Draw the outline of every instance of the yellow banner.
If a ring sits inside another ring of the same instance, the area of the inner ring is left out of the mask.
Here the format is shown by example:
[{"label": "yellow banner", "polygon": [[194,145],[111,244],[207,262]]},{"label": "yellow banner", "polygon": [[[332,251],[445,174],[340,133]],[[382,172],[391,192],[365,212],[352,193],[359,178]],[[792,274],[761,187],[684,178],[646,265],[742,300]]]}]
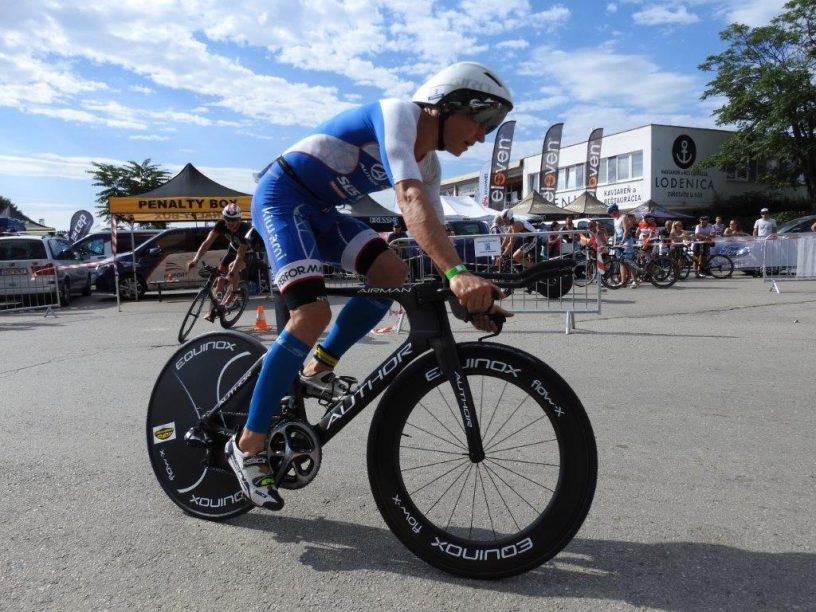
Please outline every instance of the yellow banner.
[{"label": "yellow banner", "polygon": [[194,196],[177,196],[161,198],[143,198],[136,197],[116,197],[108,199],[111,214],[123,217],[132,217],[132,220],[144,222],[153,221],[189,221],[219,219],[223,208],[230,203],[237,204],[242,210],[242,219],[251,220],[250,210],[251,196],[220,197]]}]

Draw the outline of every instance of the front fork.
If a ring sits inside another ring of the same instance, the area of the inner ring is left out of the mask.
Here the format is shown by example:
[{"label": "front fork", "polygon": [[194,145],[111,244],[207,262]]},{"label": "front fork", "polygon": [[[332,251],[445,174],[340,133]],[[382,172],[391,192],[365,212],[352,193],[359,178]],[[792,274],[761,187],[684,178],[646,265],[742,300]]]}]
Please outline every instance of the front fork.
[{"label": "front fork", "polygon": [[445,338],[434,338],[430,342],[436,356],[440,369],[450,383],[458,404],[468,444],[469,457],[472,463],[480,463],[485,457],[479,425],[470,387],[459,360],[458,353],[454,345]]}]

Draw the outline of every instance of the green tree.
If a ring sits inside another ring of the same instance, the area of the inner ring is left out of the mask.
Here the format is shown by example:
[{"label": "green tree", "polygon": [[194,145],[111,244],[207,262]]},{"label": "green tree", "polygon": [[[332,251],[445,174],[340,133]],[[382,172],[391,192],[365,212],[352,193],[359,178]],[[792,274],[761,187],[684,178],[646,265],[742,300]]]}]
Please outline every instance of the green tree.
[{"label": "green tree", "polygon": [[23,213],[10,199],[0,195],[0,212],[11,218],[23,221],[32,222],[32,220]]},{"label": "green tree", "polygon": [[791,0],[785,6],[785,10],[767,26],[752,28],[742,24],[732,24],[720,33],[720,37],[730,45],[723,53],[710,56],[698,67],[703,71],[717,73],[709,83],[701,99],[724,97],[727,101],[714,112],[718,125],[735,125],[738,133],[702,164],[726,170],[757,165],[757,180],[778,188],[797,185],[803,175],[812,210],[816,211],[816,71],[816,0]]},{"label": "green tree", "polygon": [[[97,206],[98,216],[109,221],[111,217],[108,200],[112,197],[123,197],[137,195],[154,189],[167,181],[170,175],[167,171],[152,163],[150,159],[146,159],[140,164],[134,161],[129,161],[123,165],[106,164],[91,162],[95,169],[87,171],[94,179],[92,185],[104,188],[97,192]],[[164,223],[146,224],[164,228]]]}]

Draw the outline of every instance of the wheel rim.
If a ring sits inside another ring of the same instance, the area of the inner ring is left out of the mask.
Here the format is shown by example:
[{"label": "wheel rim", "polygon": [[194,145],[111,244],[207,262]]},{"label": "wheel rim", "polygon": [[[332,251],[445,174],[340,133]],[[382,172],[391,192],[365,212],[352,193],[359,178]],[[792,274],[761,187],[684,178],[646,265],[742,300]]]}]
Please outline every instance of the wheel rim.
[{"label": "wheel rim", "polygon": [[416,509],[429,521],[454,538],[493,543],[519,534],[540,518],[546,510],[559,486],[561,469],[560,449],[556,434],[538,402],[524,389],[501,379],[488,376],[468,376],[479,416],[486,456],[485,460],[476,464],[470,462],[463,428],[451,387],[446,383],[432,389],[409,415],[403,427],[399,453],[400,468],[404,485]]}]

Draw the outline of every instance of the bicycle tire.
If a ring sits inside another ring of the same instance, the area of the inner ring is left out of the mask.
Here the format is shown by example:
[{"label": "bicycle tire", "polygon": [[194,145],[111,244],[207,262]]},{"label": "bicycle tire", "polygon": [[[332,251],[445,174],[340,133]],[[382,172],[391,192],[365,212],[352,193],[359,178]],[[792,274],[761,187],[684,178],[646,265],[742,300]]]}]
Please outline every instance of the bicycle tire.
[{"label": "bicycle tire", "polygon": [[677,269],[677,275],[678,279],[682,280],[686,280],[689,276],[692,268],[692,261],[684,256],[682,259],[678,260],[676,267]]},{"label": "bicycle tire", "polygon": [[201,288],[194,298],[183,320],[178,333],[178,340],[181,344],[186,340],[199,317],[202,309],[209,295],[208,287],[206,286]]},{"label": "bicycle tire", "polygon": [[[225,438],[215,440],[209,448],[194,447],[185,442],[184,436],[188,429],[197,424],[201,414],[215,404],[266,350],[260,342],[247,334],[232,331],[201,334],[178,349],[163,368],[153,388],[148,406],[146,422],[147,448],[154,474],[168,497],[187,514],[209,520],[223,520],[243,514],[254,507],[243,495],[237,480],[226,462],[224,454]],[[230,410],[222,412],[223,423],[228,430],[235,431],[244,424],[253,385],[248,383],[242,387],[230,403]]]},{"label": "bicycle tire", "polygon": [[710,275],[719,279],[726,279],[732,276],[734,268],[734,264],[732,259],[726,255],[722,254],[714,254],[709,257],[706,268]]},{"label": "bicycle tire", "polygon": [[573,281],[575,286],[581,288],[585,287],[595,281],[596,267],[595,261],[583,254],[578,254],[575,256],[576,264],[573,275]]},{"label": "bicycle tire", "polygon": [[677,279],[677,271],[674,263],[669,257],[663,256],[658,256],[650,261],[646,266],[646,270],[649,280],[653,286],[661,289],[670,287],[674,285]]},{"label": "bicycle tire", "polygon": [[238,295],[230,307],[224,310],[219,309],[219,319],[222,327],[226,329],[230,328],[236,323],[243,313],[249,300],[249,296],[247,286],[245,282],[241,281],[239,285]]},{"label": "bicycle tire", "polygon": [[[487,455],[486,460],[475,465],[468,460],[464,431],[451,386],[442,374],[432,352],[414,362],[398,377],[380,401],[369,431],[367,461],[370,485],[380,513],[390,529],[410,551],[428,563],[444,571],[473,578],[494,579],[520,574],[541,565],[562,550],[579,530],[590,508],[597,480],[597,450],[590,422],[577,396],[559,375],[537,358],[505,345],[473,342],[456,346],[472,391]],[[536,494],[525,493],[532,512],[518,499],[503,499],[502,482],[510,491],[530,474],[533,482],[547,478],[547,485],[536,482]],[[500,499],[492,512],[488,496],[497,494]],[[444,511],[437,506],[452,489]],[[442,458],[439,463],[422,465],[433,456]],[[463,495],[466,500],[459,515],[456,510]],[[518,445],[507,440],[519,435]],[[430,502],[447,486],[435,504]],[[525,463],[523,457],[531,457],[537,461]],[[434,473],[417,474],[421,468]]]},{"label": "bicycle tire", "polygon": [[621,288],[623,285],[621,271],[621,263],[619,259],[609,259],[606,263],[606,270],[601,279],[604,286],[613,290]]}]

